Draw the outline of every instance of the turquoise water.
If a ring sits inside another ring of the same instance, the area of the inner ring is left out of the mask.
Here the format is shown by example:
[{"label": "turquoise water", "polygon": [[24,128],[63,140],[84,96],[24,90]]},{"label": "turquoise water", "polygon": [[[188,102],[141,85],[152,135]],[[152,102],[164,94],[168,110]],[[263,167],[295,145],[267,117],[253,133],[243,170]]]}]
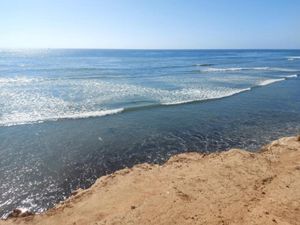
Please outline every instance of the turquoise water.
[{"label": "turquoise water", "polygon": [[0,214],[5,216],[12,208],[21,207],[40,212],[68,196],[71,191],[79,187],[88,187],[101,175],[141,162],[161,163],[176,153],[190,151],[215,151],[238,147],[255,150],[263,144],[282,136],[298,134],[300,130],[300,50],[204,50],[174,51],[158,50],[154,51],[134,50],[0,50],[0,57],[0,188]]}]

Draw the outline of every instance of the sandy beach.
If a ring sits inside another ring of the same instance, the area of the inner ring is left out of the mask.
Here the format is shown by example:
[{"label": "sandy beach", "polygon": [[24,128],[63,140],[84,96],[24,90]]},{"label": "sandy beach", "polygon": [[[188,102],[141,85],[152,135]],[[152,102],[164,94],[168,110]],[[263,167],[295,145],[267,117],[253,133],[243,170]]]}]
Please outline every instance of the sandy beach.
[{"label": "sandy beach", "polygon": [[190,153],[175,155],[163,165],[140,164],[133,167],[121,170],[109,175],[99,178],[93,186],[86,190],[79,190],[72,196],[52,209],[39,215],[24,216],[16,211],[14,216],[0,223],[1,225],[20,224],[66,225],[111,224],[237,224],[300,224],[300,137],[288,137],[277,140],[262,148],[260,152],[253,153],[237,149],[232,149],[225,152],[208,154]]}]

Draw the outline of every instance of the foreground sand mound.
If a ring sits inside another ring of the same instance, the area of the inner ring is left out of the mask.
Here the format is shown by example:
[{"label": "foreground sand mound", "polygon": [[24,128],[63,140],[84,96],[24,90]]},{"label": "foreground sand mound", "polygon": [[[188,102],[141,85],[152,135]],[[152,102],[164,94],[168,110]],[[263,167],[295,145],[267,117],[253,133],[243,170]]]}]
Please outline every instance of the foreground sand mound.
[{"label": "foreground sand mound", "polygon": [[177,155],[161,166],[157,165],[141,164],[129,169],[124,169],[107,176],[102,177],[90,188],[86,190],[80,190],[66,201],[54,208],[41,215],[30,215],[26,217],[11,218],[6,221],[0,221],[1,224],[77,225],[124,224],[136,224],[140,225],[153,224],[234,224],[238,225],[245,224],[295,224],[300,225],[300,139],[295,137],[280,139],[263,148],[259,154],[235,149],[225,152],[206,155],[197,153],[189,153]]}]

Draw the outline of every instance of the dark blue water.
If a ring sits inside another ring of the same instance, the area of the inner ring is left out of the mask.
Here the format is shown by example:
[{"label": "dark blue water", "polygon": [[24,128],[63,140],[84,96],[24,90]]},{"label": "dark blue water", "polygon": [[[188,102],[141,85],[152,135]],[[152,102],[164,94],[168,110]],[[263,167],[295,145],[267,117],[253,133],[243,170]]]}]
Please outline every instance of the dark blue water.
[{"label": "dark blue water", "polygon": [[300,129],[300,50],[204,50],[182,51],[86,50],[0,50],[0,57],[0,206],[0,215],[4,215],[14,208],[23,207],[39,212],[49,207],[68,196],[73,189],[88,187],[101,175],[142,162],[161,163],[176,153],[190,151],[202,151],[206,152],[224,150],[234,147],[256,150],[263,144],[282,136],[298,134]]}]

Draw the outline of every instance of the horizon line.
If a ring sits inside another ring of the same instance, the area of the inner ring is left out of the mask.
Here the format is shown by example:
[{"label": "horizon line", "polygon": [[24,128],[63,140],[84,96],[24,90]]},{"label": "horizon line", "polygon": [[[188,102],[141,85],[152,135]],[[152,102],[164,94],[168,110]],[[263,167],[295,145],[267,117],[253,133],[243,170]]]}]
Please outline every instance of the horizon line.
[{"label": "horizon line", "polygon": [[88,48],[64,47],[0,47],[0,50],[171,50],[198,50],[300,50],[300,48],[101,48],[95,47],[97,48],[92,48],[86,47]]}]

